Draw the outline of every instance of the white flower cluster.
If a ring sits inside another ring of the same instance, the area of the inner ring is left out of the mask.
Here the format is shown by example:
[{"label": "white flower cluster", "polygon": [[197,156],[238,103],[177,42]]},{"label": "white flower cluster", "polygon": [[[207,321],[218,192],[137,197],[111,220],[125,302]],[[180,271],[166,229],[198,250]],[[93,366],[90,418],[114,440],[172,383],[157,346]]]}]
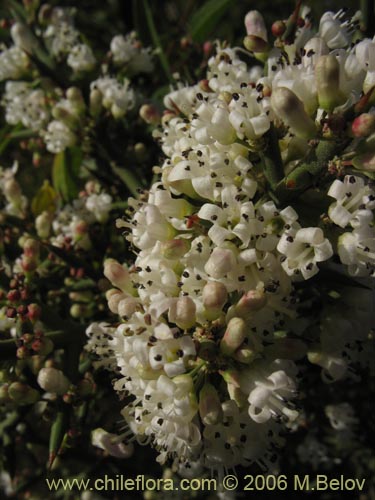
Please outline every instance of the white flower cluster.
[{"label": "white flower cluster", "polygon": [[[20,23],[16,23],[12,26],[11,33],[14,45],[0,52],[0,81],[6,81],[1,103],[5,109],[5,119],[8,124],[15,125],[21,124],[26,128],[38,132],[43,139],[49,152],[58,153],[80,142],[89,124],[93,118],[97,119],[102,112],[109,111],[110,115],[116,119],[124,117],[128,111],[135,107],[136,95],[127,77],[117,76],[124,73],[129,77],[144,72],[151,72],[153,67],[151,51],[142,47],[134,32],[126,36],[118,35],[111,42],[111,52],[116,73],[111,77],[105,64],[90,85],[88,103],[84,98],[80,89],[72,86],[64,90],[55,85],[51,80],[44,78],[34,81],[24,81],[32,69],[36,74],[37,67],[33,65],[29,54],[40,49],[38,39],[27,27]],[[57,7],[46,13],[46,27],[37,32],[43,39],[49,53],[47,57],[52,57],[55,64],[60,64],[64,59],[73,72],[72,79],[76,80],[80,73],[94,70],[97,64],[91,49],[87,44],[81,42],[81,36],[74,26],[72,12],[68,9]],[[38,59],[38,53],[33,55]]]},{"label": "white flower cluster", "polygon": [[[107,294],[109,309],[123,320],[119,325],[93,324],[88,330],[88,348],[98,355],[97,365],[113,370],[119,377],[114,386],[121,395],[131,395],[134,400],[122,411],[129,428],[123,436],[128,441],[134,434],[140,442],[151,442],[159,452],[159,461],[163,463],[169,458],[184,464],[198,461],[201,465],[218,471],[255,462],[265,469],[271,468],[276,457],[272,450],[283,443],[282,431],[299,417],[293,402],[298,393],[298,372],[295,361],[304,357],[308,349],[303,340],[303,332],[312,325],[313,333],[317,319],[299,311],[301,296],[298,285],[318,274],[320,263],[328,261],[336,252],[351,274],[358,276],[373,275],[375,242],[373,225],[374,191],[360,176],[351,175],[335,181],[324,193],[335,200],[329,208],[329,223],[310,226],[288,202],[280,203],[269,194],[261,168],[264,163],[263,152],[273,128],[279,128],[286,144],[282,156],[287,166],[292,150],[300,149],[302,159],[310,142],[322,128],[321,117],[358,100],[366,78],[365,60],[356,47],[346,48],[351,25],[328,13],[321,21],[320,31],[315,37],[308,25],[298,35],[306,47],[290,62],[288,53],[276,48],[269,56],[269,76],[263,76],[258,66],[250,71],[234,49],[217,47],[217,53],[208,62],[207,79],[199,85],[178,88],[165,97],[167,111],[156,134],[166,158],[159,172],[161,177],[140,200],[130,199],[127,217],[117,222],[138,256],[130,268],[112,259],[106,260],[104,273],[114,287]],[[336,346],[328,345],[334,319],[345,301],[322,310],[317,334],[319,346],[308,353],[309,361],[321,366],[328,382],[343,377],[349,368],[347,341],[359,345],[350,322],[359,318],[353,306],[343,318],[347,332]],[[326,231],[336,227],[348,229],[340,238],[337,247]],[[366,305],[363,317],[366,325],[361,334],[365,339],[371,311]]]},{"label": "white flower cluster", "polygon": [[95,223],[104,224],[108,219],[109,213],[112,207],[112,197],[108,194],[103,192],[99,193],[93,192],[91,193],[84,191],[81,196],[70,204],[64,205],[55,215],[44,211],[37,217],[35,222],[37,231],[39,236],[44,239],[50,238],[51,244],[58,247],[64,247],[67,243],[77,249],[88,250],[93,247],[90,236],[90,227]]}]

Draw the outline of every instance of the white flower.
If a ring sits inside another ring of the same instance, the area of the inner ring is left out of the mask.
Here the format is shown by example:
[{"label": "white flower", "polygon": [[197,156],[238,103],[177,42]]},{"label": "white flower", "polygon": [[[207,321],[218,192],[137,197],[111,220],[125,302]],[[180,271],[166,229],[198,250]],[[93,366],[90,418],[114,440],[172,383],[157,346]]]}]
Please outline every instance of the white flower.
[{"label": "white flower", "polygon": [[117,79],[105,76],[107,77],[102,77],[92,82],[90,86],[91,90],[98,89],[101,93],[103,98],[102,102],[104,107],[110,110],[112,114],[115,118],[119,118],[125,115],[129,109],[133,108],[135,97],[134,91],[129,87],[131,82],[125,78],[121,84]]},{"label": "white flower", "polygon": [[5,87],[5,93],[3,99],[6,110],[5,118],[7,122],[13,125],[21,123],[26,127],[38,131],[43,127],[49,118],[49,112],[46,105],[46,97],[44,93],[41,89],[32,89],[28,83],[24,82],[7,81]]},{"label": "white flower", "polygon": [[54,393],[58,395],[62,395],[66,393],[70,386],[70,382],[67,378],[62,371],[52,367],[49,367],[40,369],[37,379],[38,383],[41,388],[47,392]]},{"label": "white flower", "polygon": [[364,179],[360,177],[352,175],[346,175],[343,182],[339,180],[335,180],[331,186],[327,194],[338,201],[330,205],[328,212],[329,217],[334,223],[343,228],[347,227],[350,224],[355,227],[358,217],[364,216],[367,211],[375,210],[375,191],[365,184]]},{"label": "white flower", "polygon": [[47,150],[53,153],[58,153],[65,150],[66,148],[74,145],[76,141],[76,136],[64,122],[56,120],[54,120],[48,124],[47,131],[45,132],[44,139],[46,143]]},{"label": "white flower", "polygon": [[17,47],[18,46],[14,46],[4,50],[0,54],[0,81],[9,80],[16,80],[20,78],[27,71],[29,63],[29,59],[24,51]]},{"label": "white flower", "polygon": [[278,251],[286,257],[282,259],[282,265],[287,274],[291,276],[301,273],[304,279],[308,279],[315,275],[319,270],[317,264],[330,258],[333,254],[333,250],[331,244],[328,239],[324,237],[323,231],[319,228],[309,227],[311,228],[302,228],[295,231],[287,232],[283,234],[277,246]]},{"label": "white flower", "polygon": [[93,193],[86,200],[85,206],[89,211],[93,213],[97,221],[103,223],[107,221],[109,213],[112,207],[112,198],[109,194],[105,193],[97,194]]},{"label": "white flower", "polygon": [[150,49],[145,49],[142,47],[140,42],[136,37],[134,33],[131,33],[126,36],[120,35],[113,37],[110,44],[110,49],[112,54],[113,60],[116,65],[125,65],[128,72],[132,74],[143,73],[150,73],[153,69],[153,64]]},{"label": "white flower", "polygon": [[73,46],[70,51],[67,60],[67,64],[75,71],[91,71],[95,67],[96,61],[93,53],[91,49],[88,45],[82,43]]},{"label": "white flower", "polygon": [[131,443],[124,443],[121,435],[112,434],[108,432],[101,428],[96,428],[92,433],[92,443],[93,445],[106,451],[108,454],[117,458],[129,458],[133,453],[134,449],[134,445]]},{"label": "white flower", "polygon": [[334,49],[338,48],[345,47],[349,44],[351,38],[350,35],[350,26],[347,20],[343,22],[340,20],[343,16],[343,11],[340,11],[335,14],[332,12],[328,12],[324,13],[320,20],[319,31],[318,35],[324,39],[330,49]]},{"label": "white flower", "polygon": [[[364,223],[362,227],[355,228],[352,232],[346,232],[339,237],[338,244],[338,252],[341,262],[348,266],[348,271],[351,276],[374,276],[375,270],[375,229]],[[372,215],[370,211],[370,218]]]}]

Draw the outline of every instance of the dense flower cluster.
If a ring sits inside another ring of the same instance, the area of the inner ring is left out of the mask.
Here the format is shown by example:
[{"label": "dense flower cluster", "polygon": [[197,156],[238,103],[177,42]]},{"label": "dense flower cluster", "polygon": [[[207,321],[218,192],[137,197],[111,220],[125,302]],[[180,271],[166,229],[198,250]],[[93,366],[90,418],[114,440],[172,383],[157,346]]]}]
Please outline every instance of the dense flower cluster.
[{"label": "dense flower cluster", "polygon": [[[256,463],[267,470],[277,458],[273,450],[283,444],[283,431],[298,419],[298,361],[307,354],[309,361],[322,367],[324,380],[329,382],[348,375],[354,362],[367,362],[360,357],[371,326],[371,290],[362,290],[357,305],[350,286],[340,287],[340,300],[329,299],[307,281],[320,275],[319,268],[334,270],[338,257],[341,271],[357,277],[374,277],[375,237],[373,223],[375,191],[363,175],[344,172],[336,178],[328,172],[328,163],[353,143],[341,123],[366,90],[372,71],[368,64],[374,45],[370,39],[350,45],[355,18],[346,22],[342,14],[326,13],[321,20],[318,34],[313,32],[307,11],[303,27],[298,28],[293,43],[279,44],[269,52],[264,76],[261,66],[249,69],[237,50],[219,45],[208,63],[207,78],[195,86],[181,86],[166,96],[162,128],[155,132],[166,158],[159,171],[160,178],[140,200],[130,199],[128,215],[117,222],[137,255],[132,267],[110,259],[105,262],[104,273],[114,287],[106,293],[110,310],[122,319],[118,326],[94,323],[88,330],[88,348],[98,354],[98,364],[119,373],[114,389],[133,398],[122,412],[129,428],[123,436],[128,442],[134,434],[141,442],[151,442],[158,451],[161,464],[170,458],[181,464],[198,461],[202,466],[219,471],[241,465]],[[247,37],[244,45],[257,53],[264,52],[268,37],[260,14],[253,11],[246,16]],[[325,197],[328,213],[319,212],[312,219],[299,212],[303,198],[298,196],[307,189]],[[303,163],[308,150],[313,158],[307,166]],[[283,167],[274,181],[277,160]],[[332,151],[322,159],[325,147]]]}]

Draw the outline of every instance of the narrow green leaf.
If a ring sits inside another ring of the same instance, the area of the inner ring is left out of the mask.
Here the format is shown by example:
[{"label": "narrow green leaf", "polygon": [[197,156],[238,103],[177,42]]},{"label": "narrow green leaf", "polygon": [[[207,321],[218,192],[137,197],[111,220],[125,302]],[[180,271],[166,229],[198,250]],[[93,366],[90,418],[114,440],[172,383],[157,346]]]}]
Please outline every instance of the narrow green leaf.
[{"label": "narrow green leaf", "polygon": [[78,175],[82,161],[82,151],[78,148],[70,148],[55,155],[52,170],[52,180],[53,186],[58,193],[60,194],[64,201],[70,201],[78,196],[79,188],[79,182]]},{"label": "narrow green leaf", "polygon": [[207,0],[201,8],[196,11],[192,17],[190,23],[190,33],[194,41],[199,42],[204,42],[214,29],[231,5],[233,6],[233,2],[230,0]]},{"label": "narrow green leaf", "polygon": [[168,61],[162,46],[153,18],[152,12],[149,5],[148,0],[143,0],[143,5],[147,23],[153,43],[157,47],[160,60],[161,64],[166,75],[169,81],[173,81],[171,72]]},{"label": "narrow green leaf", "polygon": [[113,171],[122,181],[133,195],[136,196],[138,195],[138,190],[141,186],[140,182],[139,181],[135,175],[128,169],[118,167],[114,165],[110,165]]}]

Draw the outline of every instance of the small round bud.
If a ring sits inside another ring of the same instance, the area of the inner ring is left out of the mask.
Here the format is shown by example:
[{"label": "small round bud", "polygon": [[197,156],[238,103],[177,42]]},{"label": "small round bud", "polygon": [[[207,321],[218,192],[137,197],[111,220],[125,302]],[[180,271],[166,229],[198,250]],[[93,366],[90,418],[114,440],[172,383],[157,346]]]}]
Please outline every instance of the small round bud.
[{"label": "small round bud", "polygon": [[158,125],[160,123],[161,117],[160,113],[159,112],[155,106],[151,104],[145,104],[140,107],[139,113],[140,117],[148,124],[154,125]]},{"label": "small round bud", "polygon": [[242,344],[246,338],[248,333],[248,328],[244,320],[238,317],[234,317],[228,322],[227,328],[223,337],[220,343],[220,349],[222,353],[228,356],[232,355]]},{"label": "small round bud", "polygon": [[130,291],[132,288],[131,277],[130,279],[129,271],[122,265],[114,259],[106,259],[104,263],[104,275],[112,284],[114,286],[125,292],[126,291]]},{"label": "small round bud", "polygon": [[38,374],[37,381],[40,387],[47,392],[53,393],[59,395],[65,394],[69,390],[70,382],[61,370],[51,367],[47,368],[42,368]]},{"label": "small round bud", "polygon": [[327,111],[331,111],[336,107],[344,103],[346,99],[339,89],[340,81],[340,66],[336,57],[331,54],[323,55],[318,58],[315,68],[315,72],[318,97],[320,107]]},{"label": "small round bud", "polygon": [[236,260],[234,255],[231,250],[217,247],[213,251],[210,256],[204,268],[206,273],[216,279],[221,278],[229,272],[234,268],[236,264]]},{"label": "small round bud", "polygon": [[355,137],[367,137],[371,135],[371,134],[375,132],[375,114],[371,113],[364,113],[359,116],[355,118],[352,124],[352,132]]},{"label": "small round bud", "polygon": [[216,390],[214,386],[209,383],[205,383],[201,390],[199,394],[199,411],[200,417],[202,421],[205,425],[212,425],[216,424],[222,420],[223,414],[220,399]]},{"label": "small round bud", "polygon": [[277,37],[281,37],[284,33],[286,29],[286,25],[284,21],[278,20],[273,23],[271,29],[273,36]]},{"label": "small round bud", "polygon": [[169,309],[169,321],[174,323],[180,328],[184,330],[191,328],[195,324],[196,306],[194,302],[191,298],[187,296],[183,296],[178,298]]},{"label": "small round bud", "polygon": [[223,307],[227,300],[228,296],[227,289],[222,283],[218,282],[211,281],[206,284],[203,289],[202,294],[203,304],[205,308],[205,312],[207,319],[212,320],[216,319],[220,316]]},{"label": "small round bud", "polygon": [[16,404],[21,405],[26,405],[34,403],[40,399],[40,395],[38,391],[32,388],[26,384],[19,382],[13,382],[9,387],[8,392],[9,396]]}]

